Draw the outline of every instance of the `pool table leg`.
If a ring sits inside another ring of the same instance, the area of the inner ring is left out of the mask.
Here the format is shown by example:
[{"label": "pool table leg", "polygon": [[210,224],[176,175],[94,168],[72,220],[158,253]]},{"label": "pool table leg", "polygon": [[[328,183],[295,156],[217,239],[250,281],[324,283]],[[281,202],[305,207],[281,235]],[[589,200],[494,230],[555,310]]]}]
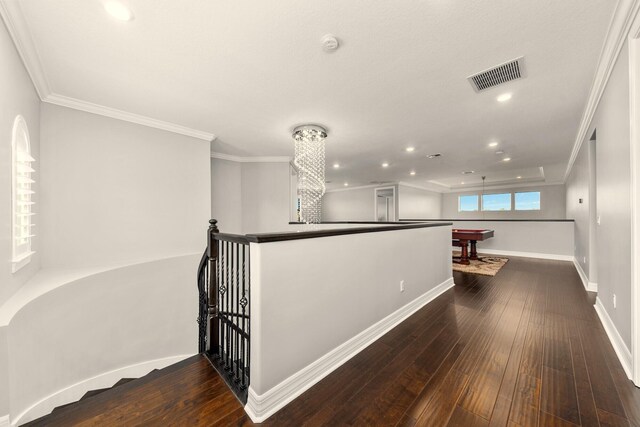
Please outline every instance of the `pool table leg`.
[{"label": "pool table leg", "polygon": [[479,259],[477,255],[476,245],[477,241],[475,240],[471,240],[470,243],[470,255],[469,259],[473,260],[477,260]]},{"label": "pool table leg", "polygon": [[459,261],[458,262],[459,264],[468,265],[470,264],[468,253],[468,240],[462,240],[461,238],[460,242],[461,246],[461,256]]}]

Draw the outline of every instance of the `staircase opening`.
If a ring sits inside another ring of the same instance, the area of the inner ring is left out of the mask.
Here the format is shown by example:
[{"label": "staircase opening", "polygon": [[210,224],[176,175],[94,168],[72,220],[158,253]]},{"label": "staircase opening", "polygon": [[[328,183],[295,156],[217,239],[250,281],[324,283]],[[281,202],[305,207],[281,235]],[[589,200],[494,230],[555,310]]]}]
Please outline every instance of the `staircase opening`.
[{"label": "staircase opening", "polygon": [[208,246],[201,260],[198,272],[199,306],[199,351],[205,355],[241,402],[246,404],[250,379],[250,279],[249,270],[250,262],[249,241],[243,236],[219,233],[215,220],[211,220],[208,232]]}]

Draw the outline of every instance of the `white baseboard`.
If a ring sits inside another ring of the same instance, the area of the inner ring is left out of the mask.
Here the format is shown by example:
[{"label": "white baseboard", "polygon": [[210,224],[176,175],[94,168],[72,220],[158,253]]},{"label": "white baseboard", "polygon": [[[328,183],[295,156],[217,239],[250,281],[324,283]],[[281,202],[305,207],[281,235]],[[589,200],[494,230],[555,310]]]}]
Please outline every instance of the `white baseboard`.
[{"label": "white baseboard", "polygon": [[[143,376],[155,369],[160,369],[176,363],[193,355],[180,355],[165,358],[152,360],[106,372],[79,382],[49,395],[35,403],[11,420],[11,425],[16,426],[31,421],[48,414],[56,407],[65,404],[77,401],[88,391],[98,389],[111,387],[118,381],[123,378],[138,378]],[[3,425],[0,417],[0,427],[4,426]]]},{"label": "white baseboard", "polygon": [[547,259],[551,260],[572,261],[574,257],[571,255],[549,254],[543,253],[526,252],[514,251],[507,251],[494,249],[490,248],[485,248],[487,249],[483,249],[478,253],[492,254],[496,255],[509,256],[530,258]]},{"label": "white baseboard", "polygon": [[595,282],[590,282],[587,276],[582,267],[576,258],[574,256],[573,261],[573,262],[579,275],[584,286],[587,291],[596,292],[597,292],[597,283]]},{"label": "white baseboard", "polygon": [[376,323],[370,327],[291,376],[260,396],[250,386],[245,410],[254,423],[262,422],[350,359],[415,312],[450,288],[454,286],[453,277],[445,281]]},{"label": "white baseboard", "polygon": [[[573,261],[574,257],[571,255],[549,254],[545,253],[525,252],[517,251],[508,251],[496,249],[488,248],[478,249],[478,254],[508,256],[531,258],[545,259],[565,261]],[[460,252],[460,249],[452,246],[452,251]]]},{"label": "white baseboard", "polygon": [[9,427],[10,425],[10,419],[8,413],[7,415],[1,416],[0,417],[0,427]]},{"label": "white baseboard", "polygon": [[630,350],[629,350],[603,305],[599,297],[596,297],[595,309],[606,332],[627,376],[631,380],[632,378],[632,358]]}]

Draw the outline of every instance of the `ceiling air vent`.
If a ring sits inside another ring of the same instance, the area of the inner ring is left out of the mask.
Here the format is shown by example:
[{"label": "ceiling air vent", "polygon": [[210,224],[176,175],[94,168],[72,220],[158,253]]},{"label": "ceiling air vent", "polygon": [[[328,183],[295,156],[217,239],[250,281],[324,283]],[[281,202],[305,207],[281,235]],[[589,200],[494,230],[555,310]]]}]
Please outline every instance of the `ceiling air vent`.
[{"label": "ceiling air vent", "polygon": [[525,77],[524,57],[519,57],[471,76],[467,78],[476,92],[480,92],[507,82]]}]

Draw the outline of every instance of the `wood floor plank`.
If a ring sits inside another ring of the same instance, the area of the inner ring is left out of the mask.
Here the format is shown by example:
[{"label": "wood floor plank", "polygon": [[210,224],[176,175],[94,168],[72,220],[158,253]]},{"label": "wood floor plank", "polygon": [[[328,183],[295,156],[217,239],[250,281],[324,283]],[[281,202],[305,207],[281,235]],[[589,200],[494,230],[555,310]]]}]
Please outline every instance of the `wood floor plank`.
[{"label": "wood floor plank", "polygon": [[576,424],[567,421],[544,412],[541,412],[540,417],[540,426],[549,427],[575,427]]},{"label": "wood floor plank", "polygon": [[590,427],[591,426],[597,427],[599,424],[597,415],[597,411],[593,397],[593,393],[585,362],[583,349],[578,335],[570,337],[572,357],[574,369],[576,389],[580,415],[581,425]]},{"label": "wood floor plank", "polygon": [[[587,327],[583,325],[580,331],[580,337],[583,345],[587,350],[584,351],[585,360],[592,388],[595,404],[598,409],[624,417],[626,417],[625,412],[612,376],[610,372],[603,352],[608,349],[600,344],[598,331],[593,327]],[[602,368],[607,367],[607,369]]]},{"label": "wood floor plank", "polygon": [[512,423],[522,426],[537,426],[539,415],[540,392],[542,380],[524,373],[520,373],[517,384],[510,412],[509,419]]},{"label": "wood floor plank", "polygon": [[580,424],[579,412],[574,380],[573,376],[564,372],[545,366],[543,366],[543,376],[541,392],[540,407],[542,411],[575,424]]},{"label": "wood floor plank", "polygon": [[469,411],[465,410],[461,407],[457,405],[447,425],[449,427],[485,427],[489,425],[489,421]]},{"label": "wood floor plank", "polygon": [[[480,355],[475,374],[471,376],[468,384],[459,401],[461,407],[486,419],[490,419],[503,380],[507,365],[520,323],[526,301],[517,293],[511,299],[500,321],[504,326],[496,329],[487,350]],[[526,290],[521,295],[529,295]]]},{"label": "wood floor plank", "polygon": [[628,427],[629,423],[626,418],[621,417],[615,414],[599,409],[598,410],[598,416],[600,423],[601,427]]}]

